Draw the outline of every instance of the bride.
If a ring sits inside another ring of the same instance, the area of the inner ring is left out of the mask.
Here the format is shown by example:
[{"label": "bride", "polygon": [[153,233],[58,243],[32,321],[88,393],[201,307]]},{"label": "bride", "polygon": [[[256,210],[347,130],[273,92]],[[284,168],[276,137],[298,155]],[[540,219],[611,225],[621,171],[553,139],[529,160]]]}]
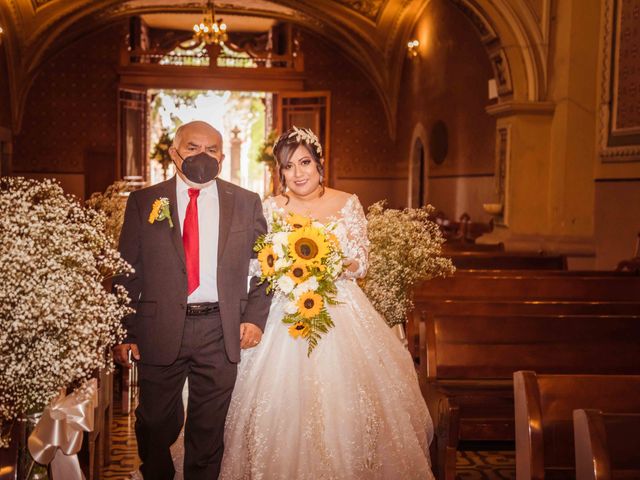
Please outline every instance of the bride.
[{"label": "bride", "polygon": [[[355,281],[366,274],[368,241],[366,220],[358,197],[323,186],[323,161],[320,143],[312,131],[294,128],[280,136],[274,147],[283,194],[265,200],[263,207],[267,222],[272,223],[274,214],[284,216],[293,213],[314,218],[321,223],[336,222],[336,233],[345,257],[345,272],[336,282],[338,304],[327,307],[335,326],[322,336],[312,354],[307,357],[307,343],[289,336],[288,326],[283,323],[285,299],[276,293],[260,345],[243,351],[225,430],[225,449],[220,479],[390,479],[432,479],[428,449],[433,430],[432,422],[419,388],[413,364],[409,354],[373,307]],[[254,274],[259,275],[259,267],[255,265]]]}]

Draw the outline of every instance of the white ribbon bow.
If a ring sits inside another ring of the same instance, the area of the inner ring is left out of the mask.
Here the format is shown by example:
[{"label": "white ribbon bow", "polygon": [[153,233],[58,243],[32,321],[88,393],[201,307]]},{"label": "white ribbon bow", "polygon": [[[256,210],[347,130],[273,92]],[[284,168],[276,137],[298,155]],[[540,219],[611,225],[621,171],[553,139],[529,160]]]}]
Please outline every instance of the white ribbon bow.
[{"label": "white ribbon bow", "polygon": [[41,464],[51,464],[52,480],[85,480],[76,455],[82,446],[83,432],[88,432],[94,430],[94,412],[97,401],[97,379],[92,379],[84,386],[67,396],[61,396],[52,401],[50,405],[46,407],[40,419],[28,440],[28,448],[34,460]]}]

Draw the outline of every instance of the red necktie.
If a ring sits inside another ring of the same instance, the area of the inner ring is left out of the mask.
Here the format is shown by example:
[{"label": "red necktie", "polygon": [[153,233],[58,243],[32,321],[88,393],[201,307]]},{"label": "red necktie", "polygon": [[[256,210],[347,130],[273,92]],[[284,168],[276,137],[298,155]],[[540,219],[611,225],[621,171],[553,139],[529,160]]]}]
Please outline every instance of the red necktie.
[{"label": "red necktie", "polygon": [[197,199],[200,193],[200,189],[189,188],[188,193],[190,199],[186,211],[183,227],[183,244],[185,256],[187,274],[188,292],[188,296],[197,289],[200,283],[199,270],[199,241],[198,212]]}]

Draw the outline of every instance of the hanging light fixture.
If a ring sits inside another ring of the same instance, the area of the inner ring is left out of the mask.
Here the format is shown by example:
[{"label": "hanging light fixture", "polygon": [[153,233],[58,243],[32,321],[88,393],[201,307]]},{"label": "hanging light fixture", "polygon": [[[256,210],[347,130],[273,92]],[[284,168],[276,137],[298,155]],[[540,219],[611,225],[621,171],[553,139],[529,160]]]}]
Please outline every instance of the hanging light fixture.
[{"label": "hanging light fixture", "polygon": [[204,13],[204,17],[202,22],[193,26],[194,34],[194,38],[197,42],[206,44],[207,45],[224,43],[228,38],[227,27],[222,18],[216,19],[214,6],[212,1],[208,0]]},{"label": "hanging light fixture", "polygon": [[418,49],[420,45],[420,43],[416,38],[415,40],[409,41],[407,44],[407,53],[409,58],[414,58],[418,56]]}]

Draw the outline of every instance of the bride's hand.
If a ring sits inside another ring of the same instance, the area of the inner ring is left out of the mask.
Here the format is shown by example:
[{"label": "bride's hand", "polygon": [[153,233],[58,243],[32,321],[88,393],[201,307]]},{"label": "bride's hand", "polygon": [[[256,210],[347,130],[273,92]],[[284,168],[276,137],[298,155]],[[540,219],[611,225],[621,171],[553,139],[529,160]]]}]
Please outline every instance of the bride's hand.
[{"label": "bride's hand", "polygon": [[355,272],[358,270],[359,266],[358,262],[355,260],[351,258],[344,258],[343,261],[343,265],[345,269],[351,272]]}]

